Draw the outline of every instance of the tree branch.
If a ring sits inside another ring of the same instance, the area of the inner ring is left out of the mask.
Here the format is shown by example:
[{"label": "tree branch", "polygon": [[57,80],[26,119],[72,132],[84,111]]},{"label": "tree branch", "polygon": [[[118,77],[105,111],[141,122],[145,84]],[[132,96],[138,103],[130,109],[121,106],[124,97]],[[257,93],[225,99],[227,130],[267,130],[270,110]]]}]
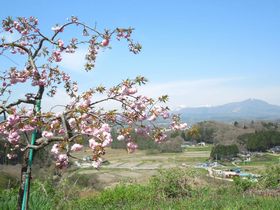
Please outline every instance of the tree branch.
[{"label": "tree branch", "polygon": [[10,107],[16,106],[22,103],[35,105],[35,100],[29,99],[30,100],[24,99],[18,99],[17,101],[6,106],[0,106],[0,107],[2,110],[0,111],[0,115],[1,114],[6,111],[8,110],[6,109],[12,108]]}]

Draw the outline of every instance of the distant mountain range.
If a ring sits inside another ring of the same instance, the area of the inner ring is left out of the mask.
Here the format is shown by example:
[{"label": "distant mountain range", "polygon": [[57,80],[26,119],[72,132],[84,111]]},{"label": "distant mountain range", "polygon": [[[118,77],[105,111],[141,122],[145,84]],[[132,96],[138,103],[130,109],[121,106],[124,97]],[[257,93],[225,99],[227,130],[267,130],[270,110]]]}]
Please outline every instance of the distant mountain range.
[{"label": "distant mountain range", "polygon": [[224,105],[209,107],[202,107],[184,108],[175,112],[181,114],[182,119],[187,122],[192,123],[209,120],[213,120],[217,121],[228,122],[242,120],[280,120],[280,106],[270,104],[264,101],[256,99],[248,99],[240,102],[229,103]]}]

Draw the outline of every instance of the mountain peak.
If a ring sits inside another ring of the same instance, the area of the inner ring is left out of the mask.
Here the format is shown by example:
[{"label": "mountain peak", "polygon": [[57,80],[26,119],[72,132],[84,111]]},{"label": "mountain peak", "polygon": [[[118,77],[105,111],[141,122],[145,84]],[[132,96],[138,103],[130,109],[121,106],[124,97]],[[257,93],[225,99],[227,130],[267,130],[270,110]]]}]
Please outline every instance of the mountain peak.
[{"label": "mountain peak", "polygon": [[258,99],[252,98],[248,98],[250,99],[247,99],[239,103],[245,102],[246,103],[257,103],[270,104],[266,102],[266,101]]},{"label": "mountain peak", "polygon": [[184,108],[179,111],[184,119],[187,121],[195,122],[199,121],[210,120],[224,121],[229,122],[227,121],[244,120],[273,120],[280,119],[280,106],[270,104],[265,101],[258,99],[251,98],[240,102],[234,102],[218,106],[208,107],[203,107]]}]

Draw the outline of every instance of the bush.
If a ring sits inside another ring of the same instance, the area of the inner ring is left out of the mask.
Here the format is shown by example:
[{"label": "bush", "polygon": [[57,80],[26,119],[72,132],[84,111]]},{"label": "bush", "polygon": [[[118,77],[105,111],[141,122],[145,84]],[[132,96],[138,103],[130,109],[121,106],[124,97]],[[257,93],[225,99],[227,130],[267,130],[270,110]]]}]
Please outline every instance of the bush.
[{"label": "bush", "polygon": [[243,192],[255,186],[255,183],[248,179],[244,179],[240,177],[234,177],[234,183],[236,187],[237,190]]},{"label": "bush", "polygon": [[178,138],[171,139],[158,145],[159,148],[157,149],[162,153],[178,153],[183,151],[182,146],[181,148],[182,143],[181,138],[177,137]]},{"label": "bush", "polygon": [[266,169],[265,173],[262,177],[259,182],[259,186],[262,188],[275,188],[280,187],[280,165],[275,165],[277,166],[272,166]]},{"label": "bush", "polygon": [[194,182],[195,172],[187,169],[173,168],[172,169],[160,170],[159,175],[158,175],[154,177],[150,180],[150,185],[154,192],[156,197],[161,198],[177,198],[188,197],[192,196]]},{"label": "bush", "polygon": [[[31,185],[29,201],[29,209],[32,210],[42,209],[43,210],[48,210],[55,209],[55,204],[54,199],[56,194],[54,190],[53,186],[46,182],[44,183],[35,180]],[[0,209],[2,210],[16,209],[17,203],[18,193],[18,189],[16,188],[12,188],[10,189],[4,190],[0,192]]]},{"label": "bush", "polygon": [[125,209],[131,209],[135,208],[135,204],[139,202],[140,203],[146,202],[148,208],[149,203],[152,199],[152,194],[149,187],[136,184],[129,185],[127,184],[121,184],[111,189],[107,189],[103,191],[97,196],[77,200],[71,203],[71,209],[79,210],[96,209],[122,209],[126,207]]}]

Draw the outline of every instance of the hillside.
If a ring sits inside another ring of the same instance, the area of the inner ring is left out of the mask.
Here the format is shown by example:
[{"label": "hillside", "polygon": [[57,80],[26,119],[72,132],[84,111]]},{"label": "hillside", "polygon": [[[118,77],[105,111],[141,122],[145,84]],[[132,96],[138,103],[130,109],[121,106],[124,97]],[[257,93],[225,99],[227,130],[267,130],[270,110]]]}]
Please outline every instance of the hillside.
[{"label": "hillside", "polygon": [[[255,121],[248,122],[240,121],[233,123],[226,123],[214,121],[205,121],[193,125],[193,127],[198,127],[200,131],[201,132],[209,130],[213,132],[212,137],[211,138],[214,144],[222,144],[227,145],[234,144],[238,144],[238,136],[240,136],[247,133],[255,133],[255,131],[268,130],[270,129],[279,130],[276,123],[258,121],[254,122]],[[243,144],[238,146],[243,147]],[[200,140],[204,141],[203,139]]]}]

